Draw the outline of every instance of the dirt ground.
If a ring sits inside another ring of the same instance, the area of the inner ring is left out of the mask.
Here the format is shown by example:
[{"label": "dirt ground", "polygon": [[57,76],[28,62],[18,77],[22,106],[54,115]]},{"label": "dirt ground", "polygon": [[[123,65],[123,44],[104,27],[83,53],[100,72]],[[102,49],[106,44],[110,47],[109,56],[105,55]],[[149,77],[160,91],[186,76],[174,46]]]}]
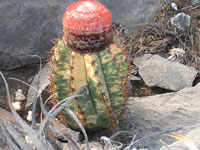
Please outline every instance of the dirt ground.
[{"label": "dirt ground", "polygon": [[[8,83],[11,95],[14,96],[14,94],[18,89],[22,89],[24,95],[27,95],[28,87],[25,85],[17,81],[9,79],[10,78],[12,77],[13,78],[19,79],[26,82],[30,84],[35,75],[38,71],[39,65],[35,65],[31,66],[28,66],[21,68],[13,70],[2,70],[2,72],[4,75]],[[6,89],[4,84],[2,78],[0,78],[0,99],[1,107],[6,108],[7,108],[7,102]]]}]

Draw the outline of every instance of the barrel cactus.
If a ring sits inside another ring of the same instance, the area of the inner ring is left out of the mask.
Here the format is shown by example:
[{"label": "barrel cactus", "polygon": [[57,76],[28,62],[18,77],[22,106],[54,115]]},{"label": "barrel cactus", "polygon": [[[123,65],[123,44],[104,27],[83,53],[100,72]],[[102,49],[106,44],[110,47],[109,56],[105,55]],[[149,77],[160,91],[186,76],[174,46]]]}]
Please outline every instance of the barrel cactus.
[{"label": "barrel cactus", "polygon": [[[111,14],[107,8],[99,2],[92,0],[81,0],[72,4],[71,4],[64,14],[63,20],[64,34],[62,39],[58,40],[56,45],[52,48],[52,56],[50,60],[51,71],[51,80],[50,93],[55,95],[52,101],[56,103],[72,95],[82,87],[86,87],[89,92],[82,92],[80,96],[74,99],[67,107],[73,111],[80,121],[86,130],[95,130],[105,128],[110,128],[115,126],[126,107],[126,103],[128,96],[128,86],[127,82],[128,66],[128,56],[124,47],[120,39],[112,29],[112,18]],[[78,127],[71,117],[62,111],[62,115],[67,125],[78,131]]]}]

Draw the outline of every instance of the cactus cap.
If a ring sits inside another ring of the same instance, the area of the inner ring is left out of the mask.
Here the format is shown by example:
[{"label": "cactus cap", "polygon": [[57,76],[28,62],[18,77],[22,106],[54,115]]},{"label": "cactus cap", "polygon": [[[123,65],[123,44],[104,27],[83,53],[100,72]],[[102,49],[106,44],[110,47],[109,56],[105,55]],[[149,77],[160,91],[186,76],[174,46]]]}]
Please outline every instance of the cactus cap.
[{"label": "cactus cap", "polygon": [[113,37],[112,30],[112,16],[108,9],[102,4],[94,0],[81,0],[70,5],[66,10],[64,14],[63,20],[64,36],[68,44],[72,49],[73,50],[81,52],[79,53],[95,52],[106,47],[107,44],[111,42]]}]

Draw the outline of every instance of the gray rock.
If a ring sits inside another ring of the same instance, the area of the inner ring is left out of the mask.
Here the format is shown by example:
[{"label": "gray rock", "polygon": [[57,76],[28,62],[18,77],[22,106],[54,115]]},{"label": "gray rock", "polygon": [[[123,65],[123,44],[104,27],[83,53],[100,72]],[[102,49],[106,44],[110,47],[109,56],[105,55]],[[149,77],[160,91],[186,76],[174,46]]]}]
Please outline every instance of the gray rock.
[{"label": "gray rock", "polygon": [[132,81],[140,81],[142,80],[138,77],[133,75],[129,77],[129,80]]},{"label": "gray rock", "polygon": [[192,5],[196,5],[200,4],[200,0],[190,0],[190,1]]},{"label": "gray rock", "polygon": [[153,55],[147,54],[135,59],[134,63],[139,69],[139,73],[142,78],[146,84],[150,87],[158,87],[173,91],[177,91],[182,89],[186,87],[191,87],[196,76],[198,72],[198,71],[193,68],[184,65],[177,62],[172,62],[158,55]]},{"label": "gray rock", "polygon": [[[102,145],[98,142],[93,141],[89,142],[90,148],[92,150],[101,150],[102,149]],[[63,146],[63,150],[71,150],[69,147],[68,143],[64,143],[62,144]],[[80,143],[80,150],[85,150],[86,148],[86,144],[84,143]]]},{"label": "gray rock", "polygon": [[50,56],[46,53],[53,47],[53,43],[50,41],[62,34],[62,23],[61,19],[64,11],[68,4],[73,2],[73,0],[66,1],[67,3],[62,0],[37,0],[33,1],[25,0],[21,1],[9,0],[11,1],[4,0],[0,0],[0,21],[1,19],[0,28],[0,54],[1,52],[0,59],[0,68],[11,69],[31,64],[39,62],[39,59],[28,56],[26,55],[39,55],[42,59],[46,59]]},{"label": "gray rock", "polygon": [[[1,0],[0,3],[0,55],[0,69],[12,69],[39,62],[38,58],[26,56],[29,55],[38,55],[44,60],[50,57],[47,52],[53,47],[52,39],[59,38],[62,36],[62,19],[64,12],[69,5],[76,1],[72,0],[63,1],[65,0],[36,0],[32,1],[28,0],[19,1],[15,0]],[[147,3],[143,0],[124,0],[123,3],[119,0],[99,0],[111,11],[113,18],[114,23],[121,23],[127,26],[134,25],[140,23],[145,23],[153,17],[155,12],[157,12],[160,8],[159,6],[160,2],[156,0],[152,0]]]},{"label": "gray rock", "polygon": [[[199,119],[200,111],[200,103],[199,99],[200,95],[200,82],[197,86],[183,89],[183,90],[177,92],[152,96],[137,98],[130,98],[128,102],[127,111],[119,122],[119,129],[122,131],[127,131],[137,135],[136,137],[137,139],[151,134],[157,132],[163,131],[171,129],[175,129],[181,127],[189,126],[194,124],[200,122],[200,117]],[[167,136],[158,136],[160,137],[149,138],[148,140],[144,141],[138,145],[151,150],[157,150],[161,148],[163,144],[159,142],[160,139],[167,144],[173,143],[172,139]],[[186,131],[182,131],[174,134],[184,135]],[[119,139],[123,139],[127,141],[127,136],[123,136]]]},{"label": "gray rock", "polygon": [[190,16],[183,13],[180,13],[175,16],[176,17],[171,18],[171,22],[172,26],[174,26],[178,29],[183,31],[187,31],[190,27],[191,23],[191,17]]},{"label": "gray rock", "polygon": [[[49,65],[47,63],[38,73],[34,78],[31,84],[31,86],[38,90],[37,97],[39,97],[43,91],[50,83],[50,77],[51,69]],[[27,99],[25,107],[26,109],[30,107],[33,103],[35,97],[35,93],[36,94],[34,89],[33,88],[29,88],[27,96]]]},{"label": "gray rock", "polygon": [[146,23],[151,20],[154,16],[160,9],[160,2],[156,0],[152,0],[148,1],[148,3],[144,0],[123,0],[123,2],[120,0],[111,0],[113,1],[105,0],[96,0],[104,4],[111,12],[113,17],[113,21],[116,23],[121,23],[127,26],[132,26],[137,24]]},{"label": "gray rock", "polygon": [[[52,133],[55,137],[56,138],[63,139],[61,140],[66,140],[66,136],[63,136],[60,132],[57,127],[50,125],[48,126]],[[74,141],[79,141],[79,136],[80,132],[79,132],[72,130],[71,129],[66,127],[66,128],[70,135],[71,134],[72,135],[72,139],[76,140]]]}]

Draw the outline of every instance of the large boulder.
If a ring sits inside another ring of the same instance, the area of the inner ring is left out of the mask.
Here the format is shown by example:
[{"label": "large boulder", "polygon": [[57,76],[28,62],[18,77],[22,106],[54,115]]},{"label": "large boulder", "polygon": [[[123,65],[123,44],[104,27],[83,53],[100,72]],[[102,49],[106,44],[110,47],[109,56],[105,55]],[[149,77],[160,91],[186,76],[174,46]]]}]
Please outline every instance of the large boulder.
[{"label": "large boulder", "polygon": [[[170,93],[152,96],[137,98],[131,98],[128,102],[127,110],[122,119],[119,123],[119,129],[122,131],[127,131],[130,133],[137,135],[137,139],[157,132],[172,129],[189,126],[194,124],[200,122],[200,117],[199,119],[200,111],[200,103],[199,99],[200,95],[200,83],[194,87],[186,88],[177,92]],[[138,145],[147,148],[150,150],[155,150],[159,149],[164,145],[160,142],[160,138],[164,143],[169,144],[173,142],[172,139],[165,135],[162,136],[149,138],[145,141],[143,141]],[[129,136],[124,136],[120,138],[128,141],[127,138]],[[180,132],[174,134],[184,135],[183,134],[185,131]]]},{"label": "large boulder", "polygon": [[65,2],[62,0],[36,0],[32,1],[28,0],[19,1],[13,0],[1,0],[0,3],[0,36],[0,68],[8,69],[12,69],[30,64],[36,63],[40,60],[38,58],[27,56],[30,55],[39,55],[43,59],[47,59],[49,56],[47,52],[53,47],[53,43],[50,41],[62,35],[62,19],[63,13],[65,9],[69,4],[73,2],[73,0],[69,0]]},{"label": "large boulder", "polygon": [[[72,0],[33,0],[35,1],[27,0],[20,1],[12,0],[1,0],[0,3],[0,54],[0,69],[12,69],[23,66],[39,62],[39,58],[27,56],[30,55],[39,55],[43,59],[47,59],[49,56],[48,51],[52,48],[53,44],[51,40],[62,37],[62,19],[64,12],[69,5],[76,1]],[[143,1],[139,0],[100,0],[111,12],[115,23],[121,23],[127,26],[134,25],[140,23],[145,23],[153,17],[155,12],[160,9],[159,4],[160,2],[156,0],[152,0],[147,3]]]}]

